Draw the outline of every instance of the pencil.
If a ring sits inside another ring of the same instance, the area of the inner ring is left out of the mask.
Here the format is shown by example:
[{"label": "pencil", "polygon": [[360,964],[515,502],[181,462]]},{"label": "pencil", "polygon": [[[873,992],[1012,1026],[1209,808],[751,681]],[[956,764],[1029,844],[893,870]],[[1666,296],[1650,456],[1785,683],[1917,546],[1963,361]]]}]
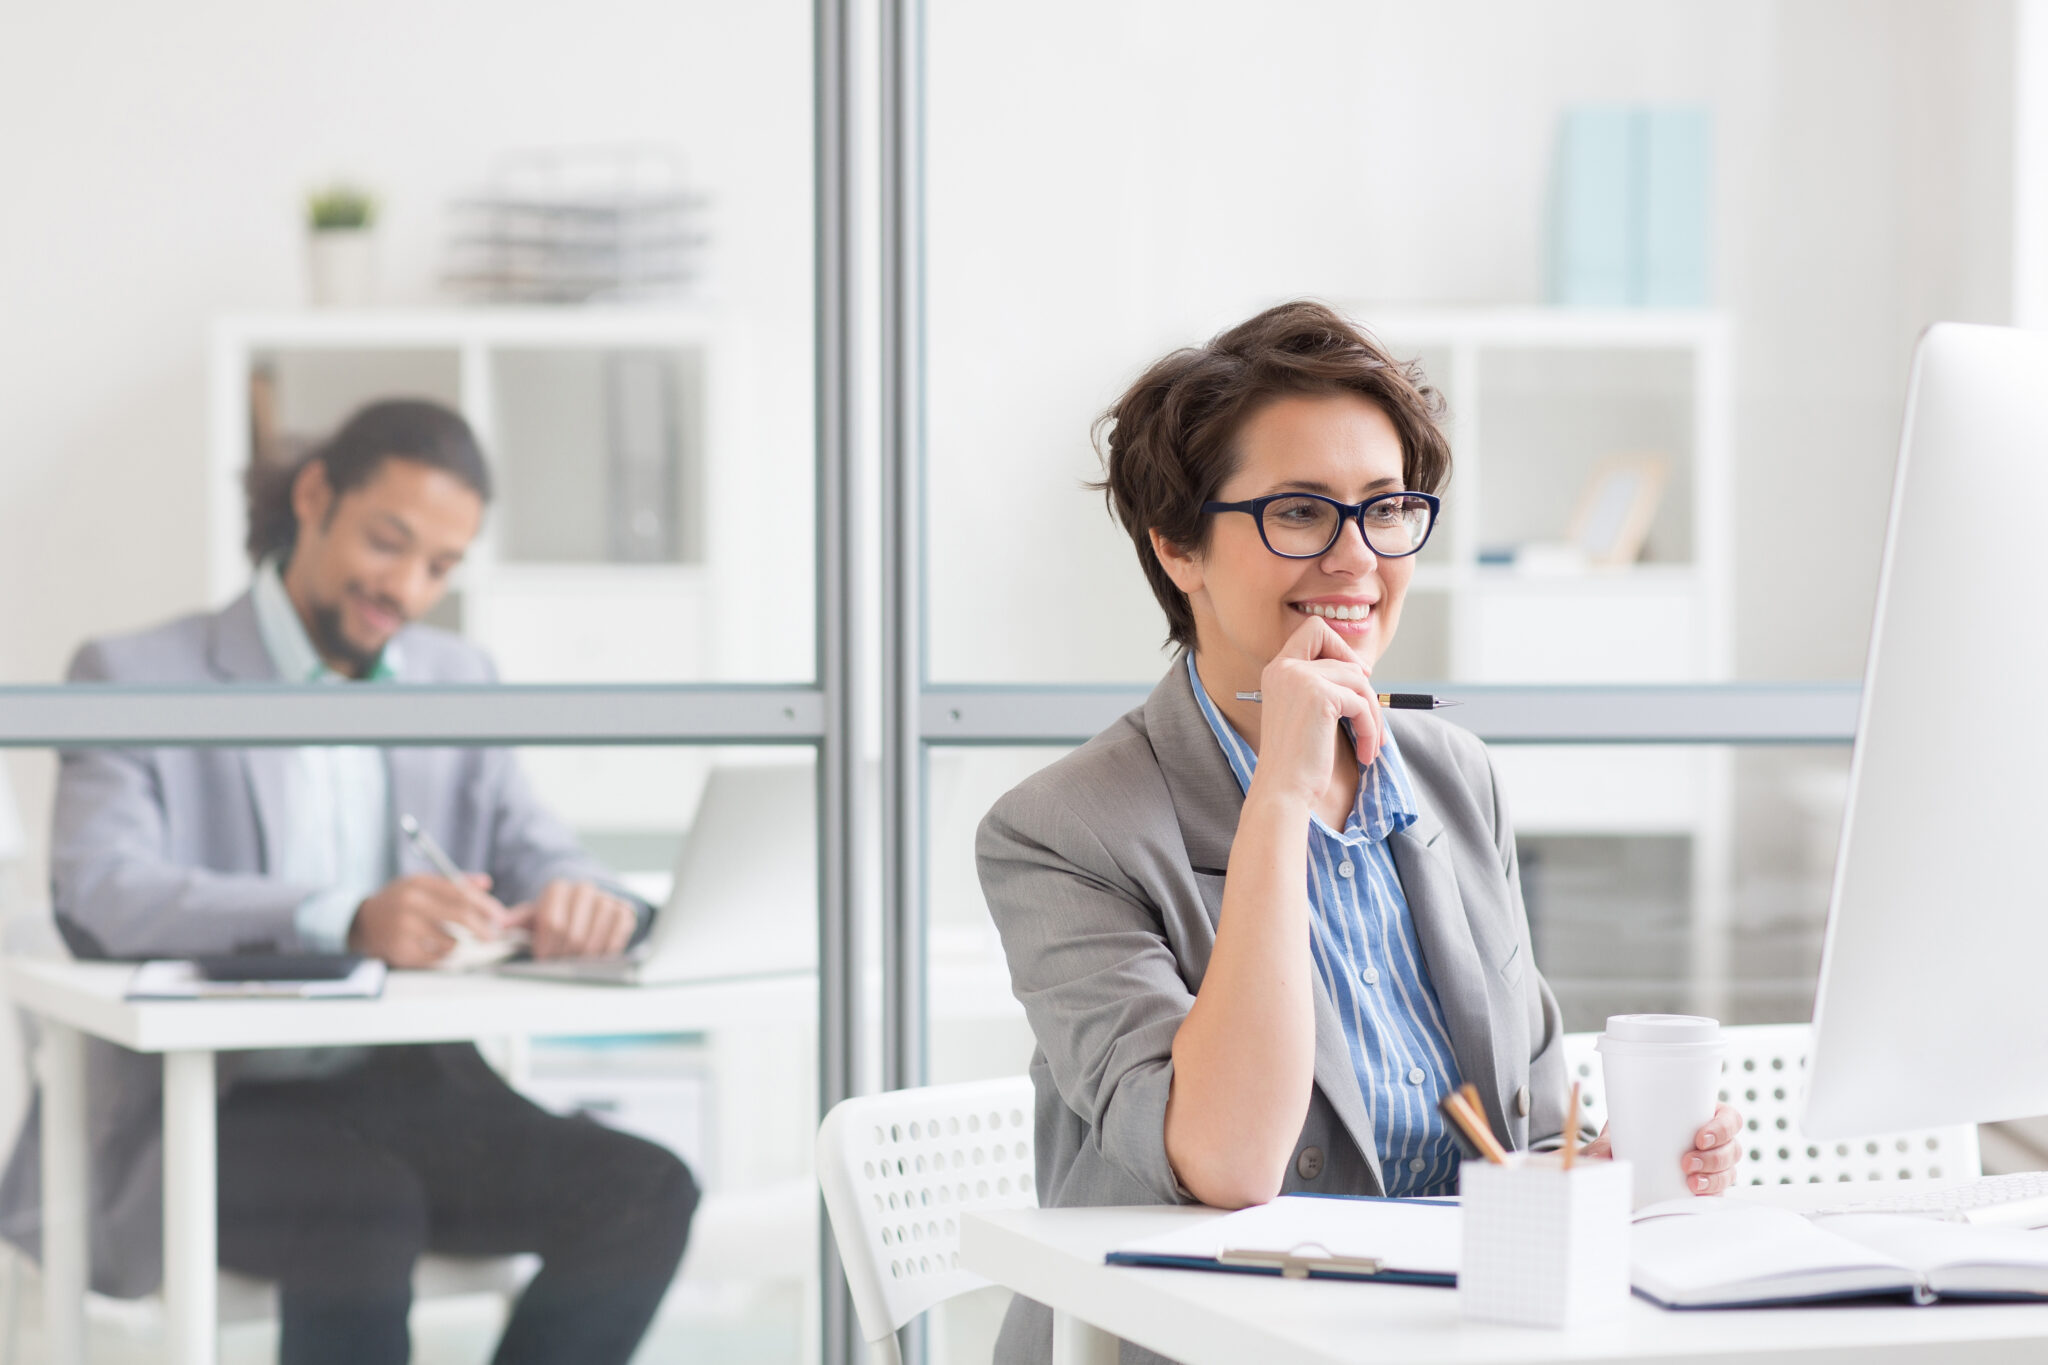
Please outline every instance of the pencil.
[{"label": "pencil", "polygon": [[1506,1164],[1506,1151],[1494,1136],[1481,1111],[1467,1104],[1464,1094],[1446,1095],[1444,1102],[1450,1106],[1449,1112],[1488,1161],[1494,1164]]},{"label": "pencil", "polygon": [[1438,1100],[1437,1106],[1440,1112],[1451,1124],[1453,1136],[1466,1159],[1483,1157],[1484,1153],[1467,1130],[1465,1121],[1452,1103],[1454,1096],[1448,1093]]},{"label": "pencil", "polygon": [[1460,1139],[1460,1145],[1476,1157],[1492,1159],[1480,1142],[1466,1111],[1455,1091],[1441,1097],[1438,1102],[1439,1111],[1451,1122],[1454,1132]]},{"label": "pencil", "polygon": [[1577,1143],[1578,1114],[1580,1101],[1580,1082],[1574,1081],[1570,1090],[1566,1120],[1562,1164],[1567,1172],[1573,1168]]},{"label": "pencil", "polygon": [[[1382,708],[1428,710],[1460,705],[1458,701],[1430,694],[1412,693],[1377,693],[1377,699]],[[1239,701],[1262,702],[1262,691],[1236,691],[1235,696]]]}]

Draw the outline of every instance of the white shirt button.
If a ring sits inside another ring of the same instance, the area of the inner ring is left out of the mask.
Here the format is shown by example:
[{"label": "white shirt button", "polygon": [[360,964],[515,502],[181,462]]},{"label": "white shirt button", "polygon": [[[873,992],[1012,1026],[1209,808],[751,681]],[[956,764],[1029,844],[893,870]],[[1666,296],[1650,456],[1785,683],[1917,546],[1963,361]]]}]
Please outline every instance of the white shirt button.
[{"label": "white shirt button", "polygon": [[1339,864],[1337,870],[1340,877],[1349,878],[1354,875],[1354,865],[1348,860]]},{"label": "white shirt button", "polygon": [[1410,1083],[1420,1085],[1425,1079],[1425,1073],[1421,1068],[1415,1067],[1410,1070],[1408,1074],[1408,1079]]},{"label": "white shirt button", "polygon": [[1412,1172],[1420,1174],[1425,1168],[1427,1164],[1423,1158],[1417,1157],[1410,1160],[1409,1168]]},{"label": "white shirt button", "polygon": [[1379,974],[1376,967],[1368,966],[1363,971],[1362,978],[1366,985],[1376,985],[1379,979]]}]

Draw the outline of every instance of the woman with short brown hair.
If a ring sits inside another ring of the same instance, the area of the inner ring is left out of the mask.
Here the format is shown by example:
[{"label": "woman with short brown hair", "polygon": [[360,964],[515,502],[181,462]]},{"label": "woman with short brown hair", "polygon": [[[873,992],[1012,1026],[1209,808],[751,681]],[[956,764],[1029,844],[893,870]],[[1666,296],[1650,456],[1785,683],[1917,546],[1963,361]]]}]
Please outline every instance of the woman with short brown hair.
[{"label": "woman with short brown hair", "polygon": [[[1420,376],[1326,306],[1296,301],[1156,362],[1108,411],[1105,488],[1182,651],[1144,705],[1006,795],[981,824],[978,870],[1034,1035],[1039,1195],[1047,1207],[1190,1202],[1237,1208],[1290,1191],[1421,1196],[1455,1190],[1458,1152],[1436,1100],[1461,1084],[1476,1085],[1493,1131],[1511,1149],[1558,1140],[1566,1121],[1560,1014],[1532,959],[1511,825],[1485,749],[1475,737],[1423,711],[1382,711],[1369,672],[1395,636],[1417,553],[1432,533],[1451,466],[1439,398]],[[1724,1106],[1687,1160],[1690,1187],[1716,1193],[1730,1182],[1739,1118]],[[1019,1299],[998,1342],[1000,1361],[1044,1360],[1050,1352],[1050,1313]]]}]

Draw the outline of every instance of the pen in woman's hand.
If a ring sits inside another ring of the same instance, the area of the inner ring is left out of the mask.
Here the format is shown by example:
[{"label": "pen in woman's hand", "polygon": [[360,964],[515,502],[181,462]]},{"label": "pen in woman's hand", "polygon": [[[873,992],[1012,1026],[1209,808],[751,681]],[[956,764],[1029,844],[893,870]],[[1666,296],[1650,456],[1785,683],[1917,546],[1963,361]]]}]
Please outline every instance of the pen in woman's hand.
[{"label": "pen in woman's hand", "polygon": [[[1432,694],[1406,693],[1377,694],[1378,703],[1384,708],[1430,710],[1462,704],[1456,700],[1439,697]],[[1236,700],[1255,702],[1262,702],[1262,691],[1236,691]]]}]

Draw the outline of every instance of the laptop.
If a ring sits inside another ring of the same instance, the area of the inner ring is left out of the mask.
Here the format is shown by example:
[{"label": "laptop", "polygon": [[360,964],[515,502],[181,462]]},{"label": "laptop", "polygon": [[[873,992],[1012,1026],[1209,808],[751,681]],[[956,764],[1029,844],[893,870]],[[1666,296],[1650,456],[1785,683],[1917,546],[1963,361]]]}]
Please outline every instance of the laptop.
[{"label": "laptop", "polygon": [[818,894],[815,767],[808,761],[772,761],[714,766],[695,817],[679,853],[670,897],[656,914],[646,938],[621,957],[506,961],[496,971],[524,977],[630,985],[721,981],[815,972]]}]

